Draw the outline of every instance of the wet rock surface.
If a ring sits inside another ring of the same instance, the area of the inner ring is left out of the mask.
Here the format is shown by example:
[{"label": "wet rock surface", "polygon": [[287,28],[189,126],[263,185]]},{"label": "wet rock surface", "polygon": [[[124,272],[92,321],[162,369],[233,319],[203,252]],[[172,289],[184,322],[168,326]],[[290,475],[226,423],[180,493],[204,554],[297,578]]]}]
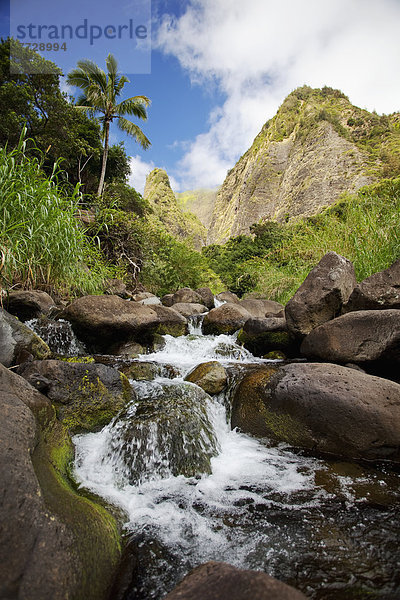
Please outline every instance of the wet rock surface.
[{"label": "wet rock surface", "polygon": [[241,569],[225,563],[210,562],[196,568],[170,593],[166,596],[165,600],[176,600],[180,599],[191,600],[247,600],[251,598],[255,600],[305,600],[306,596],[295,589],[263,573]]},{"label": "wet rock surface", "polygon": [[20,368],[20,374],[34,387],[38,389],[50,399],[56,408],[57,416],[72,433],[98,431],[123,409],[125,405],[133,399],[134,395],[127,379],[113,367],[92,363],[72,363],[54,360],[30,362]]},{"label": "wet rock surface", "polygon": [[400,384],[334,364],[300,363],[285,365],[279,368],[268,367],[243,379],[235,392],[232,410],[232,427],[236,426],[245,432],[283,442],[318,453],[327,453],[350,458],[373,460],[386,459],[396,462],[400,462]]},{"label": "wet rock surface", "polygon": [[0,307],[0,363],[7,367],[13,366],[29,358],[35,358],[44,359],[50,356],[50,349],[45,342],[28,327],[15,317]]},{"label": "wet rock surface", "polygon": [[207,394],[218,394],[226,387],[227,381],[227,373],[224,367],[217,361],[208,361],[210,362],[200,364],[193,370],[185,376],[185,380],[194,383],[203,389]]}]

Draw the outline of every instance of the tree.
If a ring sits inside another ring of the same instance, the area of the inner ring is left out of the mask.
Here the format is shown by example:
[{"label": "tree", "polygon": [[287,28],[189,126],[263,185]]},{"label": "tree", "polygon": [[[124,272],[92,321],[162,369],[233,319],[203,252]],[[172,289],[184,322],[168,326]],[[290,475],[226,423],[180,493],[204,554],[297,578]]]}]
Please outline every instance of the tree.
[{"label": "tree", "polygon": [[130,120],[126,119],[124,115],[131,115],[144,120],[148,119],[146,109],[151,101],[145,96],[136,96],[117,102],[125,84],[130,82],[128,78],[118,72],[116,58],[110,53],[106,60],[107,74],[93,61],[87,59],[78,61],[77,68],[72,70],[67,77],[68,84],[78,87],[83,90],[83,94],[78,100],[75,107],[80,110],[84,111],[90,115],[101,114],[100,121],[103,127],[104,144],[102,165],[100,179],[97,193],[100,197],[103,191],[109,147],[109,135],[110,125],[114,119],[117,119],[117,124],[120,129],[133,137],[145,150],[150,146],[150,142],[140,128]]}]

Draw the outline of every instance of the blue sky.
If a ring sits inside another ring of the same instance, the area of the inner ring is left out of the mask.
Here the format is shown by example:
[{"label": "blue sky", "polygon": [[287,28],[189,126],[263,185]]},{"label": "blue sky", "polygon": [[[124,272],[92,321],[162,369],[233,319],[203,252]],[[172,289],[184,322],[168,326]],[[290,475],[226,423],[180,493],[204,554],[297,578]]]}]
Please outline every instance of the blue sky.
[{"label": "blue sky", "polygon": [[[152,99],[148,121],[140,124],[153,145],[146,152],[114,127],[112,142],[123,140],[131,159],[132,175],[130,181],[141,192],[146,174],[154,167],[166,168],[175,191],[222,184],[226,173],[250,144],[266,120],[272,117],[287,94],[300,85],[307,84],[316,87],[327,85],[341,89],[354,104],[383,114],[400,110],[400,79],[397,74],[400,61],[400,0],[249,0],[245,3],[241,0],[152,0],[151,5],[151,39],[129,45],[122,40],[101,39],[81,47],[76,39],[70,45],[70,59],[91,58],[103,66],[107,52],[113,52],[132,82],[124,88],[126,97],[142,93]],[[150,0],[120,0],[114,3],[84,0],[12,0],[14,20],[33,13],[45,23],[56,22],[80,25],[86,17],[89,24],[117,26],[131,17],[135,24],[145,20]],[[3,37],[9,33],[7,15],[10,0],[0,0],[0,32]],[[141,3],[141,12],[134,12]]]}]

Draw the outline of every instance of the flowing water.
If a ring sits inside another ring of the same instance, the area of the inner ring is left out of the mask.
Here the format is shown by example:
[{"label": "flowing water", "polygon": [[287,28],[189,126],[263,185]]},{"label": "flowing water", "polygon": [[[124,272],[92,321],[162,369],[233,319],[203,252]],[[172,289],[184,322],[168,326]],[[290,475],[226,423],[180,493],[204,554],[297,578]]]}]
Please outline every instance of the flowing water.
[{"label": "flowing water", "polygon": [[[193,320],[190,335],[178,338],[165,336],[165,347],[156,353],[139,357],[141,361],[156,361],[162,365],[172,365],[175,377],[132,382],[138,399],[99,433],[75,436],[76,455],[75,476],[80,484],[121,508],[125,515],[125,528],[137,560],[136,581],[123,597],[127,600],[161,599],[194,567],[209,560],[219,560],[246,568],[261,570],[300,589],[312,599],[400,598],[399,550],[400,530],[398,518],[400,476],[389,468],[323,460],[303,455],[284,446],[270,447],[267,440],[261,441],[231,430],[228,417],[230,392],[211,399],[194,385],[183,381],[184,375],[201,362],[218,360],[232,371],[257,367],[262,361],[237,345],[234,336],[202,336],[199,321]],[[175,472],[183,455],[192,460],[202,451],[210,470],[186,476]],[[151,411],[169,413],[182,406],[176,430],[158,427],[151,420]],[[180,449],[167,450],[178,440],[182,441]]]}]

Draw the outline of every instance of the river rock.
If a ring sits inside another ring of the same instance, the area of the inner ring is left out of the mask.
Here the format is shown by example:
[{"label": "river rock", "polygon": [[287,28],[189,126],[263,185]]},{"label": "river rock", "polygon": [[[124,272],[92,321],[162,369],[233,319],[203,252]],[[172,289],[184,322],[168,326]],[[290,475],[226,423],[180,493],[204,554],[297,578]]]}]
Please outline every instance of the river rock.
[{"label": "river rock", "polygon": [[224,367],[217,361],[208,361],[210,362],[203,363],[197,366],[185,376],[184,380],[194,383],[203,389],[207,393],[211,395],[220,393],[226,386],[227,382],[227,373]]},{"label": "river rock", "polygon": [[207,414],[207,402],[209,397],[202,389],[189,383],[162,384],[152,389],[148,396],[141,396],[137,403],[126,408],[112,428],[109,444],[111,453],[119,458],[118,471],[132,485],[148,480],[181,475],[192,477],[211,472],[210,459],[217,454],[217,441]]},{"label": "river rock", "polygon": [[193,303],[176,303],[173,305],[173,309],[181,314],[185,317],[193,316],[201,314],[208,312],[208,310],[205,305],[201,304]]},{"label": "river rock", "polygon": [[98,431],[105,425],[133,399],[134,395],[128,380],[124,375],[112,367],[96,363],[73,363],[55,360],[46,360],[27,363],[21,367],[20,373],[32,386],[37,388],[49,398],[56,408],[57,416],[72,433]]},{"label": "river rock", "polygon": [[116,344],[109,349],[109,353],[112,355],[121,356],[131,358],[136,358],[140,355],[145,353],[146,349],[141,345],[136,342],[126,342],[122,344]]},{"label": "river rock", "polygon": [[156,297],[153,293],[144,291],[143,292],[139,292],[133,295],[132,298],[135,302],[140,302],[144,300],[149,298]]},{"label": "river rock", "polygon": [[0,307],[0,363],[7,367],[17,364],[30,357],[41,359],[49,357],[51,352],[47,344],[28,327],[15,317]]},{"label": "river rock", "polygon": [[0,477],[2,492],[0,506],[0,597],[5,599],[34,600],[59,600],[85,598],[89,600],[106,600],[119,559],[119,538],[115,521],[103,507],[98,506],[86,497],[80,497],[70,483],[68,469],[73,457],[73,446],[64,428],[56,419],[50,401],[31,386],[22,378],[0,365]]},{"label": "river rock", "polygon": [[186,287],[178,290],[173,294],[173,304],[180,303],[191,303],[202,304],[203,302],[201,295],[196,292],[190,288]]},{"label": "river rock", "polygon": [[202,330],[204,334],[232,334],[243,327],[245,323],[251,316],[249,312],[243,307],[237,304],[226,303],[210,311],[205,315],[202,326]]},{"label": "river rock", "polygon": [[306,596],[294,588],[283,583],[262,572],[240,569],[225,563],[211,561],[196,568],[184,578],[180,584],[166,596],[164,600],[296,600],[305,600]]},{"label": "river rock", "polygon": [[328,362],[351,363],[366,363],[387,361],[396,365],[400,366],[400,310],[396,309],[372,310],[350,312],[324,324],[313,330],[303,341],[301,347],[302,354],[308,358],[317,358]]},{"label": "river rock", "polygon": [[9,292],[4,302],[4,306],[7,311],[17,317],[24,322],[38,317],[42,314],[48,314],[51,309],[56,306],[53,300],[46,292],[37,290],[28,291],[26,290],[17,290]]},{"label": "river rock", "polygon": [[379,460],[384,459],[400,462],[400,384],[334,364],[306,363],[294,363],[278,367],[267,367],[245,377],[238,386],[234,396],[232,410],[232,427],[238,427],[244,432],[320,453],[325,453],[355,459]]},{"label": "river rock", "polygon": [[173,304],[173,294],[165,294],[161,299],[162,304],[167,307],[171,307]]},{"label": "river rock", "polygon": [[325,322],[335,318],[340,312],[343,304],[347,302],[356,284],[354,268],[351,262],[334,252],[329,252],[322,258],[318,264],[309,274],[285,308],[285,313],[289,331],[296,337],[301,338],[305,337],[311,330]]},{"label": "river rock", "polygon": [[201,297],[202,299],[202,304],[203,304],[209,309],[215,308],[214,307],[214,295],[210,288],[208,287],[202,287],[195,290]]},{"label": "river rock", "polygon": [[244,345],[244,347],[257,356],[262,356],[271,351],[283,351],[287,356],[291,356],[295,355],[298,349],[298,345],[287,329],[286,318],[271,317],[273,318],[251,318],[246,321],[238,336],[238,342]]},{"label": "river rock", "polygon": [[110,346],[116,343],[123,343],[129,341],[136,341],[144,346],[151,337],[151,333],[155,331],[160,322],[158,315],[153,309],[135,302],[124,300],[117,296],[105,296],[90,295],[75,299],[62,313],[60,317],[70,322],[77,336],[90,347],[93,352],[107,353]]},{"label": "river rock", "polygon": [[235,294],[229,291],[223,291],[215,296],[215,298],[221,302],[224,302],[236,304],[240,304],[241,302],[238,296]]},{"label": "river rock", "polygon": [[284,317],[284,306],[278,302],[262,299],[247,298],[240,301],[240,305],[244,307],[250,313],[252,317],[257,318],[263,318],[267,316],[272,317]]},{"label": "river rock", "polygon": [[186,334],[188,330],[187,319],[179,312],[172,308],[159,305],[155,305],[151,307],[155,312],[158,318],[159,322],[155,329],[155,334],[166,335],[170,335],[176,337],[178,337]]},{"label": "river rock", "polygon": [[347,303],[343,308],[343,312],[366,310],[400,309],[400,258],[387,269],[372,275],[364,280],[355,287]]},{"label": "river rock", "polygon": [[160,298],[154,295],[148,297],[138,301],[135,302],[139,302],[137,303],[148,306],[156,305],[160,305],[162,304]]}]

